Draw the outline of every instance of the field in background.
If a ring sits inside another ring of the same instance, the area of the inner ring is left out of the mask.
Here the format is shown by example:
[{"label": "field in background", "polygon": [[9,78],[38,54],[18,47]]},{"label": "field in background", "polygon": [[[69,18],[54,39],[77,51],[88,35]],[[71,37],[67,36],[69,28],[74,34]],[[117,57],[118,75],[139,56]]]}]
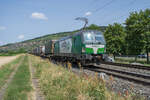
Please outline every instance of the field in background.
[{"label": "field in background", "polygon": [[20,54],[26,53],[25,49],[18,49],[20,50],[7,51],[3,52],[5,51],[1,52],[0,51],[0,56],[14,56]]},{"label": "field in background", "polygon": [[[121,63],[132,64],[130,63],[135,63],[135,57],[116,57],[115,62]],[[150,66],[150,64],[147,64],[147,62],[146,58],[137,58],[137,59],[136,63],[143,64],[145,65]]]},{"label": "field in background", "polygon": [[0,53],[0,56],[14,56],[18,54],[10,53]]}]

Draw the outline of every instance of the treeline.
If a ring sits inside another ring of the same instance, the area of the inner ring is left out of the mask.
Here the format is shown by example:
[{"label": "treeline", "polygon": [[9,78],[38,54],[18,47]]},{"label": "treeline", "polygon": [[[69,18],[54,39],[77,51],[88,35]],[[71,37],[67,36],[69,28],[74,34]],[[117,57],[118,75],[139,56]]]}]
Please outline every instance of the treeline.
[{"label": "treeline", "polygon": [[147,63],[149,60],[148,54],[150,50],[150,9],[146,9],[146,10],[138,12],[134,12],[130,13],[129,17],[126,19],[124,24],[122,25],[123,24],[114,23],[113,25],[109,25],[106,30],[104,34],[106,39],[107,45],[107,53],[110,53],[114,55],[137,55],[146,53],[147,55]]},{"label": "treeline", "polygon": [[[107,48],[107,53],[109,54],[113,54],[115,58],[115,55],[132,55],[147,54],[147,63],[149,60],[148,54],[150,50],[150,9],[147,9],[143,11],[142,10],[138,12],[135,11],[135,12],[130,13],[129,17],[125,20],[124,24],[115,23],[111,25],[108,25],[108,26],[104,32],[105,40],[106,38]],[[96,29],[100,30],[100,28],[99,27],[95,25],[91,25],[88,29]]]}]

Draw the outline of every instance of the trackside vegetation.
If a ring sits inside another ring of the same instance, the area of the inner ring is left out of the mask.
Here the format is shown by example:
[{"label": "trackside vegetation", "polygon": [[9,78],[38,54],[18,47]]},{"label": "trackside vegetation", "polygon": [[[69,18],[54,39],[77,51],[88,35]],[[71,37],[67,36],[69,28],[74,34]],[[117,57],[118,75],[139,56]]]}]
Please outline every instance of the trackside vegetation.
[{"label": "trackside vegetation", "polygon": [[28,92],[30,92],[31,88],[32,90],[30,83],[30,76],[29,67],[28,60],[28,56],[25,56],[24,60],[23,61],[20,65],[15,75],[14,76],[14,77],[11,83],[9,84],[4,97],[4,100],[27,100],[28,98]]},{"label": "trackside vegetation", "polygon": [[[112,24],[114,25],[109,25],[104,33],[107,45],[107,53],[115,55],[132,55],[147,54],[147,63],[149,63],[149,57],[148,57],[150,50],[150,16],[150,9],[146,9],[138,12],[137,11],[133,12],[131,12],[129,16],[125,21],[124,25],[116,23]],[[136,55],[135,57],[137,57]],[[135,60],[136,62],[136,59]]]},{"label": "trackside vegetation", "polygon": [[[35,75],[39,80],[40,87],[46,99],[47,100],[133,100],[129,94],[122,96],[113,92],[108,91],[105,85],[105,81],[98,77],[96,73],[95,76],[96,77],[89,76],[85,74],[81,73],[81,75],[77,75],[70,71],[60,65],[56,65],[50,62],[48,61],[50,60],[42,60],[41,58],[33,56],[30,56],[30,57],[32,64],[36,70],[36,75]],[[137,98],[136,100],[138,100]],[[140,98],[139,100],[141,100]]]},{"label": "trackside vegetation", "polygon": [[125,45],[124,43],[125,41],[125,36],[126,36],[124,28],[121,24],[115,23],[113,25],[109,25],[105,32],[105,34],[104,34],[106,39],[107,45],[106,51],[109,53],[112,53],[114,55],[114,59],[116,54],[117,55],[119,53],[124,53],[125,47],[124,49]]},{"label": "trackside vegetation", "polygon": [[14,70],[17,65],[18,67],[18,64],[21,58],[22,60],[23,56],[20,56],[20,57],[13,61],[7,64],[2,66],[0,69],[0,88],[4,85],[6,81],[9,77],[10,75]]}]

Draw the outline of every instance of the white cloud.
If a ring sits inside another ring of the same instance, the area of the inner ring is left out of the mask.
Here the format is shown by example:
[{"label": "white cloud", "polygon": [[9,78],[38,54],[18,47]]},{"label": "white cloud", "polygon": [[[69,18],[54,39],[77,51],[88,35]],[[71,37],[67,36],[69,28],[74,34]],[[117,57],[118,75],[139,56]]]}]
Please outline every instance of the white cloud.
[{"label": "white cloud", "polygon": [[22,34],[18,36],[18,39],[24,39],[25,36]]},{"label": "white cloud", "polygon": [[6,30],[6,27],[2,26],[0,26],[0,30]]},{"label": "white cloud", "polygon": [[89,16],[92,15],[92,12],[87,12],[86,11],[85,16]]},{"label": "white cloud", "polygon": [[48,19],[44,13],[35,12],[31,14],[31,18],[36,19],[48,20]]}]

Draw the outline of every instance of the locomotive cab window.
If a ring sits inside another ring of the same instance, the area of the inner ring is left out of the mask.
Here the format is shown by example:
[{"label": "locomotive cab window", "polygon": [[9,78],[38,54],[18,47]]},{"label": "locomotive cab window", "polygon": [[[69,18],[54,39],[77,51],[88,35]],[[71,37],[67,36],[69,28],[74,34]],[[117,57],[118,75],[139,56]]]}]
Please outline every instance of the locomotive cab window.
[{"label": "locomotive cab window", "polygon": [[98,44],[96,43],[101,44],[105,44],[105,41],[103,36],[99,31],[98,33],[94,32],[87,32],[83,33],[84,44],[85,43],[91,43],[94,44],[92,43]]},{"label": "locomotive cab window", "polygon": [[85,33],[83,34],[84,40],[85,41],[83,42],[90,43],[94,42],[95,38],[93,33],[87,32],[89,33]]}]

